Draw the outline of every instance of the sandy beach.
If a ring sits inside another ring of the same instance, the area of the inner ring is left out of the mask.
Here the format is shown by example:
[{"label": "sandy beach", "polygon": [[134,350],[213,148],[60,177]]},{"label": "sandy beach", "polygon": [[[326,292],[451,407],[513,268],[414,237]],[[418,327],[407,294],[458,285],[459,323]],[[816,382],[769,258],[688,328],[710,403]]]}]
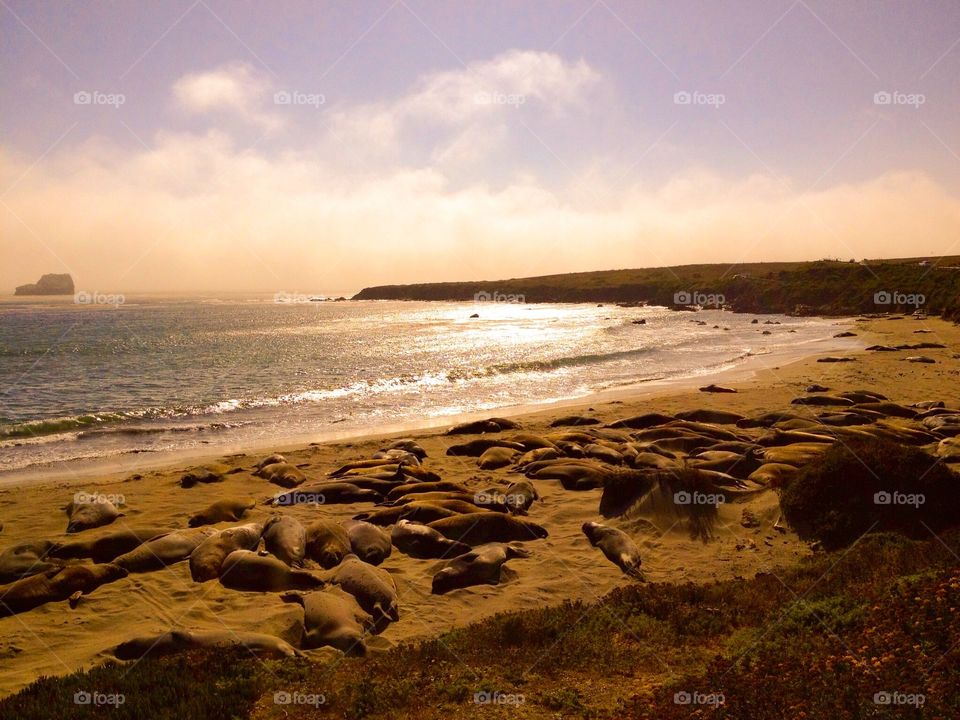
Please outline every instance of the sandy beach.
[{"label": "sandy beach", "polygon": [[[446,480],[461,483],[473,492],[521,478],[508,467],[492,471],[479,470],[475,457],[446,456],[446,449],[464,438],[445,435],[443,428],[404,430],[389,434],[249,450],[245,453],[202,458],[181,458],[174,464],[128,468],[24,479],[0,488],[1,547],[37,540],[67,541],[64,507],[78,491],[124,496],[123,516],[110,525],[80,533],[83,540],[127,527],[157,526],[183,529],[191,515],[222,498],[253,498],[259,503],[243,521],[266,520],[272,510],[261,503],[279,489],[250,473],[263,455],[280,451],[311,479],[321,479],[343,463],[371,457],[391,437],[413,437],[429,454],[423,465]],[[848,328],[857,334],[839,354],[852,358],[851,362],[821,363],[819,348],[797,349],[805,357],[750,358],[747,363],[691,384],[646,386],[512,416],[526,433],[547,434],[554,419],[577,412],[607,422],[648,412],[672,413],[701,407],[751,415],[783,409],[812,414],[816,408],[791,407],[790,402],[814,382],[839,391],[869,389],[902,404],[941,399],[950,408],[960,404],[960,327],[940,320],[907,318],[838,321],[837,330]],[[262,632],[298,642],[303,611],[280,600],[276,593],[248,593],[226,589],[217,582],[193,583],[186,561],[155,572],[134,574],[98,589],[72,609],[65,603],[53,603],[0,620],[0,694],[13,693],[41,675],[59,675],[105,661],[114,645],[130,638],[176,628]],[[401,619],[368,643],[373,649],[430,637],[498,612],[536,608],[572,600],[595,600],[617,586],[632,582],[584,540],[581,524],[597,519],[601,490],[565,491],[556,480],[537,480],[540,500],[530,510],[529,519],[549,529],[548,538],[527,544],[532,557],[510,561],[502,585],[474,587],[440,596],[431,594],[431,578],[439,562],[414,559],[395,550],[381,567],[390,572],[398,587]],[[676,526],[657,527],[621,519],[609,522],[632,535],[642,551],[644,576],[651,582],[705,581],[739,577],[790,564],[811,550],[791,532],[773,528],[780,516],[776,491],[768,489],[735,504],[721,504],[712,540],[703,543]],[[318,507],[299,505],[283,510],[305,524],[320,516],[340,521],[371,508],[369,502]],[[201,465],[226,472],[223,482],[183,489],[178,482],[185,471]],[[864,347],[922,342],[942,343],[947,349],[870,353]],[[713,394],[698,392],[694,385],[709,382],[733,386],[737,393]],[[906,362],[907,355],[929,355],[934,364]],[[755,528],[742,525],[745,511],[759,521]],[[336,651],[327,649],[308,652],[321,659]]]}]

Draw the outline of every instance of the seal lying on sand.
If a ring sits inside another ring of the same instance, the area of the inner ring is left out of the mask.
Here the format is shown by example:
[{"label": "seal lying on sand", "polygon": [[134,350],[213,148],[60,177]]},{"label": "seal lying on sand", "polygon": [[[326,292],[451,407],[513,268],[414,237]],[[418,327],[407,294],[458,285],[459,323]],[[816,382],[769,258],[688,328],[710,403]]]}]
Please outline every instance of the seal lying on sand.
[{"label": "seal lying on sand", "polygon": [[640,570],[641,560],[639,549],[633,540],[624,532],[616,528],[595,522],[583,523],[582,530],[592,546],[600,548],[608,560],[619,567],[625,574],[638,580],[644,579]]},{"label": "seal lying on sand", "polygon": [[170,528],[154,527],[122,529],[93,539],[85,539],[56,545],[50,554],[59,558],[92,558],[95,563],[104,563],[111,562],[119,556],[135,549],[145,542],[171,532]]},{"label": "seal lying on sand", "polygon": [[285,462],[268,464],[258,470],[254,474],[282,487],[289,488],[295,488],[307,480],[306,476],[300,469],[295,466]]},{"label": "seal lying on sand", "polygon": [[189,527],[196,527],[228,521],[232,522],[240,520],[248,510],[255,507],[255,501],[251,500],[223,499],[212,504],[203,510],[191,516],[188,522]]},{"label": "seal lying on sand", "polygon": [[274,636],[257,633],[229,631],[193,631],[177,630],[150,636],[139,637],[123,642],[114,648],[113,653],[119,660],[138,660],[145,657],[157,657],[202,648],[224,648],[241,647],[257,656],[295,657],[303,654],[283,640]]},{"label": "seal lying on sand", "polygon": [[321,519],[313,522],[306,528],[306,556],[319,564],[325,569],[329,569],[339,564],[351,551],[351,541],[345,529],[333,521]]},{"label": "seal lying on sand", "polygon": [[342,504],[367,501],[372,502],[380,502],[384,497],[378,492],[371,489],[364,489],[347,482],[325,482],[305,485],[285,493],[279,494],[267,500],[266,504],[277,506],[290,506],[298,504],[314,504],[319,505]]},{"label": "seal lying on sand", "polygon": [[493,542],[528,541],[547,537],[548,533],[545,528],[528,520],[496,512],[485,512],[475,514],[455,516],[428,523],[431,527],[450,539],[466,543],[472,546]]},{"label": "seal lying on sand", "polygon": [[491,447],[485,451],[478,459],[478,465],[481,469],[490,470],[501,468],[511,464],[514,458],[518,455],[518,451],[514,449],[505,447]]},{"label": "seal lying on sand", "polygon": [[122,515],[114,503],[105,496],[99,495],[92,495],[81,501],[75,500],[69,503],[65,509],[69,518],[66,533],[75,533],[109,524]]},{"label": "seal lying on sand", "polygon": [[57,547],[50,540],[33,543],[26,543],[11,547],[0,553],[0,583],[9,583],[36,574],[61,567],[59,563],[51,563],[46,560],[47,556]]},{"label": "seal lying on sand", "polygon": [[432,594],[442,594],[454,590],[482,584],[497,585],[501,582],[501,573],[504,563],[513,558],[529,558],[530,552],[518,546],[503,544],[493,544],[462,555],[447,562],[445,566],[432,577]]},{"label": "seal lying on sand", "polygon": [[89,594],[102,585],[127,576],[126,570],[114,564],[98,564],[96,565],[74,565],[51,569],[44,572],[21,579],[0,588],[0,618],[30,610],[49,602],[70,599],[73,606],[82,594]]},{"label": "seal lying on sand", "polygon": [[428,482],[406,483],[397,486],[390,490],[386,496],[386,500],[393,501],[406,496],[431,492],[455,492],[468,493],[469,491],[461,484],[445,481],[438,482]]},{"label": "seal lying on sand", "polygon": [[296,519],[291,516],[281,515],[275,515],[264,525],[263,532],[264,543],[266,550],[288,565],[293,566],[302,566],[306,550],[306,531],[303,525]]},{"label": "seal lying on sand", "polygon": [[352,552],[365,562],[375,566],[379,565],[391,555],[392,543],[389,534],[373,524],[359,520],[346,520],[342,524],[348,535]]},{"label": "seal lying on sand", "polygon": [[217,533],[215,529],[207,527],[174,531],[145,542],[128,552],[117,557],[113,562],[129,572],[143,572],[157,570],[188,558],[195,549],[206,539]]},{"label": "seal lying on sand", "polygon": [[191,576],[195,582],[205,582],[219,577],[224,560],[229,554],[238,549],[255,550],[258,546],[263,529],[263,525],[256,523],[249,524],[225,529],[206,539],[190,554],[189,561]]},{"label": "seal lying on sand", "polygon": [[326,579],[355,597],[361,608],[371,615],[379,632],[391,621],[399,620],[397,589],[393,578],[387,571],[368,565],[352,554],[346,557],[340,565],[326,575]]},{"label": "seal lying on sand", "polygon": [[304,626],[305,630],[301,644],[304,649],[310,649],[327,646],[334,647],[349,656],[361,656],[366,654],[365,635],[374,630],[373,617],[363,610],[352,595],[338,588],[328,588],[324,590],[308,593],[286,592],[280,596],[284,602],[300,604],[304,609]]},{"label": "seal lying on sand", "polygon": [[402,519],[392,529],[391,536],[392,544],[402,552],[414,558],[429,559],[452,557],[466,553],[471,551],[471,547],[466,544],[448,539],[438,531],[429,526]]},{"label": "seal lying on sand", "polygon": [[235,550],[226,557],[221,567],[220,582],[226,587],[237,590],[265,592],[269,591],[306,590],[318,589],[325,584],[321,578],[309,571],[293,569],[275,557],[267,555],[259,555],[255,552],[247,550]]}]

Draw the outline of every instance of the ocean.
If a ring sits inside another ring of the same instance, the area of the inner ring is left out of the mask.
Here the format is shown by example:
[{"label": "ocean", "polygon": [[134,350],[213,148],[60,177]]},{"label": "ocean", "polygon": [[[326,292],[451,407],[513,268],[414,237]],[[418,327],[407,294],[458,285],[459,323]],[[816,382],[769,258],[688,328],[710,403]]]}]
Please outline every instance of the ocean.
[{"label": "ocean", "polygon": [[111,304],[75,304],[72,298],[6,298],[0,308],[0,473],[86,459],[165,452],[267,446],[273,442],[358,434],[413,424],[435,424],[466,413],[543,405],[658,380],[708,375],[737,365],[752,355],[776,352],[832,336],[837,326],[827,319],[758,316],[714,310],[676,312],[660,307],[625,308],[613,305],[362,301],[312,302],[303,296],[228,296],[219,297],[129,296]]}]

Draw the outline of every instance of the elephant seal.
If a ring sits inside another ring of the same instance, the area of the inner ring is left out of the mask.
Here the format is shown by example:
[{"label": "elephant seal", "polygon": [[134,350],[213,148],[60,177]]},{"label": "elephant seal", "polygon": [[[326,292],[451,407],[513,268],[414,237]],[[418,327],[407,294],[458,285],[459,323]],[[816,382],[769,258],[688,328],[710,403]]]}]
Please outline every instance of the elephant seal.
[{"label": "elephant seal", "polygon": [[71,606],[83,594],[89,594],[102,585],[106,584],[127,576],[126,570],[112,563],[92,565],[73,565],[55,568],[16,581],[0,588],[0,618],[28,611],[49,602],[71,599]]},{"label": "elephant seal", "polygon": [[268,465],[280,463],[287,463],[286,457],[279,453],[275,453],[261,460],[256,465],[254,470],[258,472]]},{"label": "elephant seal", "polygon": [[401,449],[418,457],[421,461],[427,457],[427,452],[414,439],[408,438],[404,438],[393,441],[388,447],[388,449]]},{"label": "elephant seal", "polygon": [[248,500],[225,499],[216,502],[190,517],[188,521],[189,527],[196,527],[214,524],[227,521],[234,522],[242,519],[246,511],[255,507],[255,501]]},{"label": "elephant seal", "polygon": [[511,448],[503,447],[491,447],[485,451],[478,459],[478,465],[481,469],[488,470],[492,470],[501,468],[511,464],[513,460],[519,452]]},{"label": "elephant seal", "polygon": [[313,590],[324,586],[324,580],[307,570],[293,569],[285,563],[271,555],[263,555],[247,550],[235,550],[224,559],[220,573],[220,581],[225,587],[243,591],[260,591]]},{"label": "elephant seal", "polygon": [[564,462],[560,461],[541,468],[533,469],[528,468],[525,474],[530,478],[559,480],[565,490],[586,490],[598,488],[603,486],[605,478],[610,472],[598,466],[578,463],[570,461]]},{"label": "elephant seal", "polygon": [[505,503],[508,509],[512,514],[525,515],[534,502],[540,499],[539,493],[528,480],[520,480],[513,483],[506,489],[505,496]]},{"label": "elephant seal", "polygon": [[299,468],[289,463],[281,462],[267,465],[257,471],[256,475],[282,487],[289,488],[297,487],[307,480],[306,476]]},{"label": "elephant seal", "polygon": [[342,524],[349,538],[351,551],[363,561],[375,566],[379,565],[391,555],[392,543],[389,534],[373,524],[360,520],[347,520]]},{"label": "elephant seal", "polygon": [[443,594],[455,590],[482,584],[493,585],[500,584],[503,565],[512,558],[530,558],[530,552],[522,547],[497,543],[474,550],[448,561],[432,578],[432,594]]},{"label": "elephant seal", "polygon": [[238,549],[249,550],[255,550],[259,543],[263,529],[263,525],[258,523],[252,523],[225,529],[209,537],[194,549],[189,558],[189,563],[192,579],[196,582],[205,582],[219,577],[224,560],[229,554]]},{"label": "elephant seal", "polygon": [[122,554],[130,552],[145,542],[171,532],[170,528],[154,527],[125,529],[110,533],[94,539],[73,541],[56,545],[51,553],[55,557],[68,559],[77,558],[91,558],[96,563],[109,563]]},{"label": "elephant seal", "polygon": [[306,530],[306,556],[319,564],[325,569],[329,569],[339,564],[351,551],[351,540],[345,529],[333,521],[320,519],[310,524]]},{"label": "elephant seal", "polygon": [[57,546],[48,540],[35,543],[25,543],[8,548],[0,554],[0,583],[9,583],[36,574],[58,568],[61,564],[48,562],[47,557]]},{"label": "elephant seal", "polygon": [[795,466],[782,463],[765,463],[751,473],[747,478],[748,481],[774,488],[784,487],[797,473],[799,469]]},{"label": "elephant seal", "polygon": [[624,532],[616,528],[595,522],[587,522],[582,525],[582,531],[592,546],[600,548],[608,560],[619,567],[627,575],[639,581],[644,579],[640,570],[641,560],[639,549],[633,540]]},{"label": "elephant seal", "polygon": [[733,388],[721,386],[715,384],[711,384],[704,387],[699,388],[699,392],[720,393],[737,393],[737,390]]},{"label": "elephant seal", "polygon": [[303,655],[298,650],[280,638],[270,635],[239,631],[195,631],[175,630],[156,635],[134,638],[119,644],[111,651],[118,660],[137,660],[147,657],[160,657],[201,648],[226,648],[241,647],[257,656],[292,657]]},{"label": "elephant seal", "polygon": [[805,392],[810,393],[822,393],[829,392],[830,388],[819,384],[813,384],[805,387]]},{"label": "elephant seal", "polygon": [[463,554],[471,551],[471,546],[466,544],[448,539],[438,531],[428,526],[401,518],[391,531],[391,540],[393,545],[402,552],[412,557],[420,559],[433,559],[449,557]]},{"label": "elephant seal", "polygon": [[956,438],[945,438],[938,443],[936,454],[943,462],[950,463],[960,462],[960,439]]},{"label": "elephant seal", "polygon": [[401,519],[415,520],[425,522],[462,515],[484,512],[493,512],[469,502],[453,499],[437,499],[426,501],[417,500],[396,506],[370,512],[359,513],[352,518],[366,521],[374,525],[383,526],[393,525]]},{"label": "elephant seal", "polygon": [[520,444],[524,452],[536,449],[551,448],[556,449],[556,445],[548,439],[532,433],[519,433],[509,437],[508,441],[514,443]]},{"label": "elephant seal", "polygon": [[449,446],[445,455],[452,456],[463,456],[480,457],[488,450],[495,447],[507,448],[519,452],[525,451],[524,447],[521,443],[502,439],[477,439],[465,443]]},{"label": "elephant seal", "polygon": [[[566,451],[563,446],[568,444],[560,440],[556,448],[538,448],[528,451],[516,460],[515,467],[521,469],[530,463],[545,460],[559,459]],[[582,448],[580,453],[582,456]]]},{"label": "elephant seal", "polygon": [[130,551],[115,558],[114,563],[130,572],[142,572],[153,571],[187,559],[203,541],[217,533],[216,529],[206,527],[173,531],[146,541]]},{"label": "elephant seal", "polygon": [[366,654],[365,635],[374,630],[375,623],[371,615],[362,609],[354,597],[339,588],[328,588],[324,590],[309,593],[287,592],[280,596],[284,602],[300,604],[304,609],[304,633],[301,645],[305,650],[328,646],[338,649],[348,656],[362,656]]},{"label": "elephant seal", "polygon": [[482,512],[474,514],[451,517],[428,523],[431,527],[450,539],[459,541],[474,546],[492,542],[527,541],[548,537],[547,529],[528,520],[497,512]]},{"label": "elephant seal", "polygon": [[393,577],[386,571],[363,562],[353,554],[344,558],[342,563],[326,575],[326,579],[353,596],[362,608],[373,617],[377,631],[382,631],[390,622],[399,620],[397,588]]},{"label": "elephant seal", "polygon": [[283,515],[274,515],[263,527],[263,537],[265,549],[283,562],[293,567],[298,567],[302,565],[305,556],[306,546],[306,531],[303,525],[294,517]]},{"label": "elephant seal", "polygon": [[468,493],[469,491],[463,485],[456,483],[444,481],[438,482],[426,482],[406,483],[395,487],[388,492],[386,496],[386,500],[391,501],[411,495],[432,492],[453,492]]},{"label": "elephant seal", "polygon": [[462,423],[451,427],[446,433],[447,435],[468,434],[494,433],[509,429],[516,429],[519,424],[504,418],[490,418],[488,419]]},{"label": "elephant seal", "polygon": [[760,454],[764,463],[772,463],[792,465],[796,467],[800,467],[820,457],[828,448],[828,444],[820,443],[805,442],[767,448]]},{"label": "elephant seal", "polygon": [[345,504],[357,502],[380,502],[383,498],[382,494],[374,490],[360,488],[348,482],[325,482],[301,486],[295,490],[279,494],[267,500],[267,504],[277,506],[290,506],[298,504],[312,504],[316,505]]},{"label": "elephant seal", "polygon": [[795,405],[814,406],[854,406],[854,401],[844,397],[815,394],[811,395],[798,397],[791,400],[791,404]]},{"label": "elephant seal", "polygon": [[65,508],[68,518],[67,533],[75,533],[109,524],[122,514],[116,506],[107,496],[83,493],[77,493],[74,499]]},{"label": "elephant seal", "polygon": [[196,468],[187,472],[181,476],[180,484],[182,488],[188,489],[200,484],[207,484],[223,482],[224,478],[223,474],[212,469],[208,468]]},{"label": "elephant seal", "polygon": [[659,413],[647,413],[641,415],[620,419],[612,422],[607,425],[608,428],[626,428],[640,430],[649,428],[665,424],[674,420],[673,416],[666,415]]},{"label": "elephant seal", "polygon": [[705,409],[702,408],[686,411],[677,412],[676,417],[681,420],[718,424],[725,424],[734,425],[745,417],[738,413],[728,411]]}]

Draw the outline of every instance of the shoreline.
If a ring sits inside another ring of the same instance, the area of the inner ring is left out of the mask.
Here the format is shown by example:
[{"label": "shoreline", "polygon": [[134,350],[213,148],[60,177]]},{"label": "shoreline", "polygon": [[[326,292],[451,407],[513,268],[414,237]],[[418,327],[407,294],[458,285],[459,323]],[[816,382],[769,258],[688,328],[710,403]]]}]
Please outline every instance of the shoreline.
[{"label": "shoreline", "polygon": [[[531,556],[510,564],[500,585],[473,587],[439,596],[431,592],[431,577],[438,563],[395,552],[382,565],[397,585],[402,619],[368,641],[372,652],[424,640],[503,612],[541,609],[569,602],[593,602],[632,582],[583,539],[582,524],[599,520],[613,523],[633,537],[643,555],[644,576],[652,583],[711,583],[792,566],[813,552],[791,529],[781,527],[778,492],[768,488],[741,500],[720,505],[713,536],[707,542],[655,515],[604,520],[599,513],[600,489],[569,492],[554,480],[535,480],[540,499],[530,510],[529,519],[549,530],[549,535],[529,544]],[[855,320],[856,337],[796,347],[794,353],[756,356],[723,372],[723,383],[736,386],[737,394],[700,393],[691,381],[662,383],[628,395],[619,389],[606,396],[537,408],[519,416],[522,432],[548,436],[554,419],[580,410],[603,423],[648,412],[671,413],[699,408],[753,415],[782,409],[811,412],[789,403],[814,382],[839,390],[873,389],[903,403],[937,399],[960,408],[960,326],[937,320]],[[60,675],[98,665],[111,658],[110,649],[123,640],[179,628],[202,631],[258,632],[299,643],[303,613],[271,593],[234,591],[215,583],[193,583],[186,561],[156,572],[139,573],[99,588],[73,609],[57,601],[0,621],[0,696],[13,693],[42,675]],[[203,453],[224,474],[221,482],[182,489],[179,478],[192,466],[182,458],[151,471],[139,456],[136,465],[111,476],[48,477],[42,482],[0,486],[0,516],[3,547],[44,540],[63,542],[78,538],[67,534],[64,508],[82,483],[99,493],[123,496],[123,515],[109,526],[84,532],[79,539],[99,537],[119,529],[143,527],[185,528],[192,514],[221,499],[250,498],[256,502],[244,522],[265,522],[273,510],[261,503],[278,489],[250,471],[265,452],[249,449],[238,455]],[[482,470],[474,457],[448,456],[445,450],[465,437],[444,435],[447,423],[427,429],[375,434],[319,444],[273,445],[310,478],[325,479],[331,470],[351,461],[371,457],[383,446],[382,437],[406,433],[425,449],[426,468],[474,493],[522,478],[509,468]],[[923,351],[936,358],[936,364],[906,363],[906,353],[872,353],[859,347],[868,343],[895,344],[916,341],[915,329],[927,329],[924,339],[948,345],[946,349]],[[319,518],[338,522],[374,508],[367,501],[319,506],[295,505],[283,511],[305,525]],[[853,362],[817,363],[820,350],[846,340]],[[307,650],[308,657],[322,661],[336,656],[336,650]],[[741,524],[747,510],[752,523]]]},{"label": "shoreline", "polygon": [[[391,424],[379,429],[369,426],[340,431],[322,431],[279,437],[252,444],[238,441],[210,447],[159,451],[130,452],[104,457],[76,459],[0,472],[0,489],[59,483],[84,483],[94,476],[100,476],[103,483],[113,482],[130,473],[161,471],[185,464],[202,465],[227,455],[298,451],[309,445],[369,441],[412,433],[440,431],[458,423],[478,420],[495,414],[513,419],[535,416],[557,410],[583,408],[593,404],[638,401],[676,392],[695,392],[701,384],[732,382],[755,376],[764,369],[766,362],[778,361],[787,365],[803,362],[813,355],[823,353],[845,354],[859,349],[859,338],[837,338],[831,336],[807,340],[790,348],[782,348],[766,353],[757,353],[722,363],[703,372],[639,381],[574,397],[547,400],[519,405],[503,406]],[[840,318],[822,318],[835,321],[832,326],[839,329],[852,327],[857,319],[854,315]]]}]

